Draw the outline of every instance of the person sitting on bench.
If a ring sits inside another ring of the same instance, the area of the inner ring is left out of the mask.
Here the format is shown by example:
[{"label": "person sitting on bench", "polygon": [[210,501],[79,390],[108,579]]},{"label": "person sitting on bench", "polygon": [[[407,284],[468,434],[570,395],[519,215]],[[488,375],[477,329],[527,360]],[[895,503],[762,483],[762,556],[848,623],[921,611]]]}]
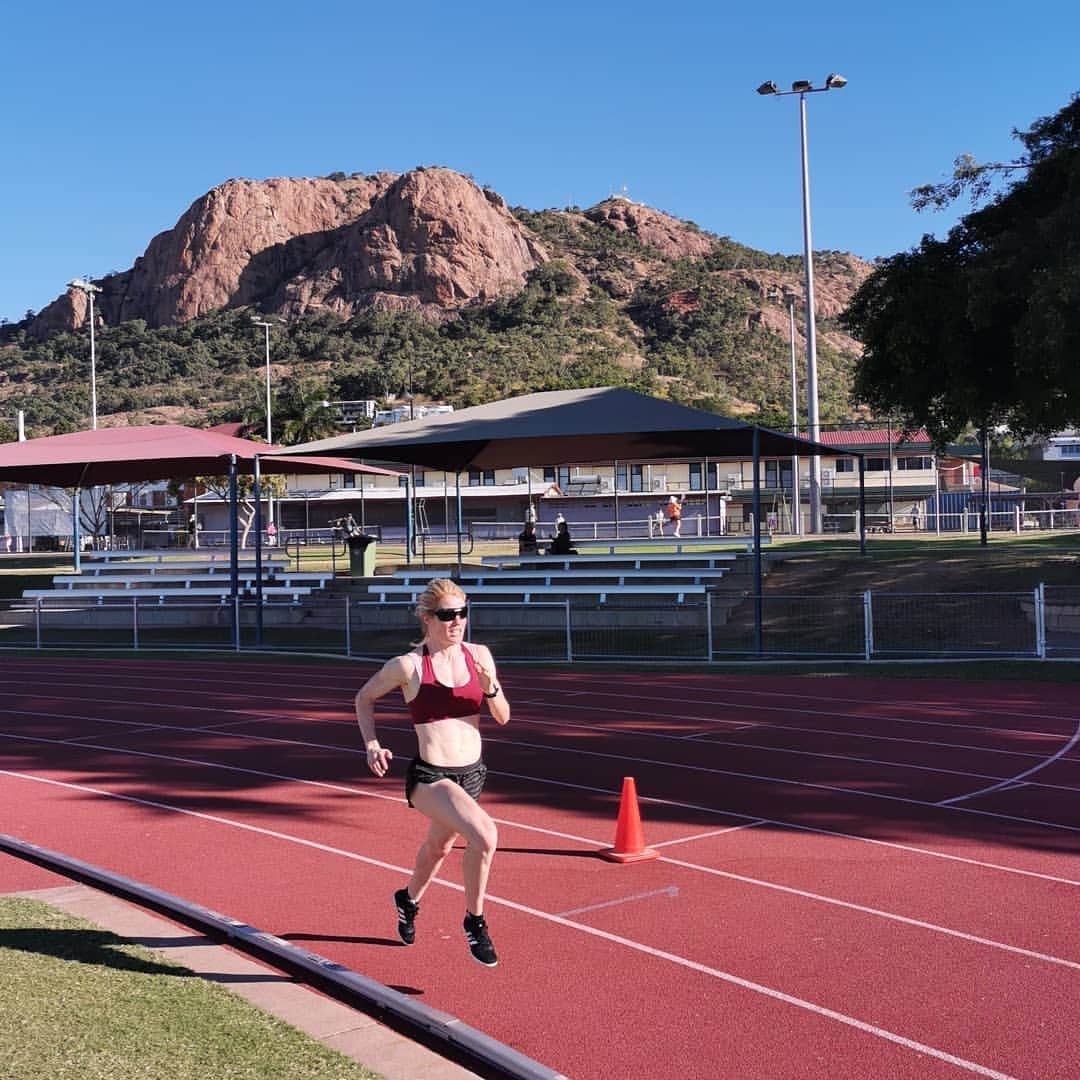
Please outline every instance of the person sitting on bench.
[{"label": "person sitting on bench", "polygon": [[551,543],[548,549],[548,555],[575,555],[579,553],[571,545],[571,540],[568,523],[564,520],[558,523],[556,534]]},{"label": "person sitting on bench", "polygon": [[526,519],[523,530],[518,537],[519,551],[519,555],[533,555],[537,554],[538,548],[538,539],[535,527],[535,522],[531,519]]}]

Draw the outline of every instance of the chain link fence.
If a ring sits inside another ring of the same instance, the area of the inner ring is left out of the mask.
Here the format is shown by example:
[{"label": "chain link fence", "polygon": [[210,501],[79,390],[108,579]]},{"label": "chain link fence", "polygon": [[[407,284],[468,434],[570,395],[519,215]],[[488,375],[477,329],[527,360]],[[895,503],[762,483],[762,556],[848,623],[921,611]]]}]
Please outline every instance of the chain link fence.
[{"label": "chain link fence", "polygon": [[[785,595],[716,590],[681,603],[610,596],[606,604],[580,598],[563,602],[471,602],[469,633],[492,647],[500,660],[550,662],[720,662],[732,660],[864,660],[992,658],[1080,659],[1080,587],[1040,586],[1033,591],[1009,593],[892,593]],[[410,602],[372,603],[343,598],[319,603],[265,603],[260,616],[254,603],[239,600],[220,603],[117,601],[90,603],[67,600],[8,600],[0,604],[0,649],[154,649],[274,651],[382,659],[406,650],[421,634]]]}]

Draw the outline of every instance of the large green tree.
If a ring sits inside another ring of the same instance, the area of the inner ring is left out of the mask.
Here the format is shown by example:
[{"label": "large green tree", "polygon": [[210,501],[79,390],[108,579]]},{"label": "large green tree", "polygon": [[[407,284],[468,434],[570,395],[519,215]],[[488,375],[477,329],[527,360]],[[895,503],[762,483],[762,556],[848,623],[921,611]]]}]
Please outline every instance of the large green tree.
[{"label": "large green tree", "polygon": [[[1013,132],[1024,148],[1019,161],[1006,165],[979,166],[964,158],[950,184],[916,189],[915,205],[942,205],[966,190],[989,201],[966,216],[941,241],[927,235],[916,249],[884,259],[855,295],[841,321],[866,347],[855,374],[853,397],[882,413],[902,414],[912,425],[924,425],[939,442],[949,441],[971,423],[984,429],[1004,424],[1017,434],[1046,433],[1080,422],[1080,94],[1058,113],[1035,122],[1027,132]],[[990,197],[987,183],[996,173],[1005,185]]]}]

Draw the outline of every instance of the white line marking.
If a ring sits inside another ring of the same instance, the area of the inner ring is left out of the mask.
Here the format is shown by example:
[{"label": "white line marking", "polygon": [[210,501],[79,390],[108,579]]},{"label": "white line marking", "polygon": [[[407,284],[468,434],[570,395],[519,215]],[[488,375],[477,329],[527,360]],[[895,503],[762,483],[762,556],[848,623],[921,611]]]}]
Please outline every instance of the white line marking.
[{"label": "white line marking", "polygon": [[766,823],[764,819],[758,819],[736,826],[715,830],[651,844],[649,846],[653,848],[665,847],[713,837],[747,829]]},{"label": "white line marking", "polygon": [[[996,871],[1074,886],[1080,885],[1080,881],[900,843],[776,819],[763,819],[732,811],[671,800],[643,797],[642,801],[729,818],[740,818],[784,828],[863,843],[874,844],[911,853]],[[349,791],[369,797],[401,802],[403,799],[357,789],[215,762],[158,754],[104,744],[96,744],[87,748],[229,770],[320,787]],[[350,754],[360,754],[358,750],[337,745],[260,735],[254,736],[221,732],[225,737],[321,749]],[[611,795],[609,789],[500,770],[492,770],[491,774],[538,784]],[[0,738],[65,746],[64,740],[0,733]],[[959,806],[957,810],[991,818],[1004,817],[989,811],[976,811]],[[558,833],[550,833],[600,847],[601,841]],[[502,823],[541,832],[548,831],[502,819]],[[411,728],[391,728],[391,730],[411,733]],[[914,801],[916,805],[931,808],[933,804]],[[178,731],[184,732],[191,729],[179,727]],[[129,722],[114,721],[121,725]]]},{"label": "white line marking", "polygon": [[558,913],[558,917],[562,918],[637,901],[664,895],[677,898],[679,890],[677,886],[670,886],[665,888],[618,898]]},{"label": "white line marking", "polygon": [[846,787],[772,775],[721,769],[659,759],[610,753],[577,747],[567,747],[533,743],[494,736],[486,736],[485,743],[504,745],[512,749],[539,749],[556,754],[561,753],[595,757],[656,767],[698,772],[718,776],[734,777],[782,785],[839,793],[849,797],[865,798],[918,806],[925,809],[936,808],[1015,822],[1074,833],[1080,833],[1080,826],[1072,826],[1054,822],[957,806],[945,806],[917,799],[858,788]]},{"label": "white line marking", "polygon": [[993,792],[1018,783],[1028,777],[1044,769],[1065,755],[1080,742],[1080,722],[1069,741],[1065,744],[1054,754],[1027,770],[993,785],[977,791],[940,801],[935,805],[944,806],[950,806],[959,802]]},{"label": "white line marking", "polygon": [[[486,901],[617,944],[657,959],[664,960],[834,1021],[994,1080],[1016,1080],[1013,1077],[801,998],[612,933],[500,897],[488,893]],[[116,799],[176,813],[289,842],[405,875],[411,872],[408,868],[299,837],[222,817],[154,801],[114,793],[82,785],[0,770],[1,774]],[[463,886],[437,878],[436,883],[459,892],[464,892]]]},{"label": "white line marking", "polygon": [[911,926],[958,939],[1080,971],[1080,962],[1041,953],[928,922],[852,902],[825,896],[808,891],[676,859],[664,855],[661,860],[689,869],[755,886],[765,888]]}]

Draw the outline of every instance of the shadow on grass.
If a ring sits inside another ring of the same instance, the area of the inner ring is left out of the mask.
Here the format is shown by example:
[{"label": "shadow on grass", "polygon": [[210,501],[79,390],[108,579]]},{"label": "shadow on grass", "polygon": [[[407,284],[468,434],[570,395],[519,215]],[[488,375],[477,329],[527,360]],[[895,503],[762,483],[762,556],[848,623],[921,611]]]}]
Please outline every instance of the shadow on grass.
[{"label": "shadow on grass", "polygon": [[192,973],[186,969],[145,959],[125,951],[126,941],[109,932],[93,929],[66,929],[16,928],[0,930],[0,949],[7,949],[53,957],[62,960],[132,972],[190,977]]}]

